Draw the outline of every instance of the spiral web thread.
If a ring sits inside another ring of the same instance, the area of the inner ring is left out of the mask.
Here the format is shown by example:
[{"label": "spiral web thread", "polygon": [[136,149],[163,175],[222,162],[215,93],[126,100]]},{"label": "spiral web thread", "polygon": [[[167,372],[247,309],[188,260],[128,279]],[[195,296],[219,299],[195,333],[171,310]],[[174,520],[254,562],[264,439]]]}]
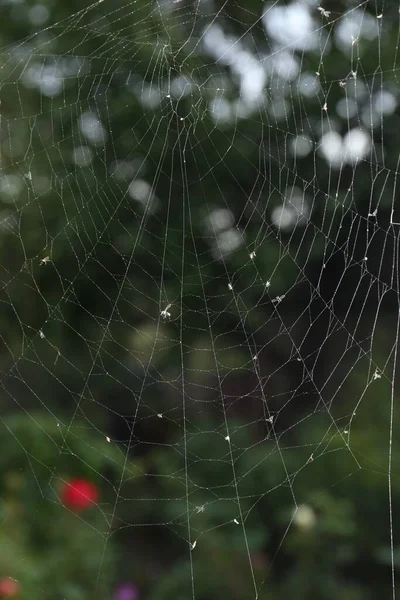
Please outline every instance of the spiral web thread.
[{"label": "spiral web thread", "polygon": [[[102,481],[109,493],[95,505],[101,519],[94,526],[104,546],[97,574],[101,579],[111,536],[125,529],[166,530],[188,560],[186,597],[197,598],[196,555],[216,531],[236,541],[247,567],[246,597],[264,597],[273,568],[293,530],[314,518],[307,510],[319,494],[378,474],[386,483],[392,596],[396,595],[392,465],[395,417],[397,347],[399,326],[398,235],[400,212],[395,203],[399,161],[392,134],[398,101],[398,15],[392,7],[362,2],[335,13],[310,2],[285,5],[275,1],[255,12],[235,2],[130,2],[117,7],[105,0],[86,7],[55,24],[46,23],[23,42],[3,47],[1,95],[2,174],[1,185],[3,246],[10,249],[2,261],[3,347],[2,392],[11,410],[28,417],[56,449],[46,465],[4,417],[3,427],[36,478],[40,512],[59,502],[58,488],[65,479],[64,456],[72,457]],[[257,570],[249,526],[272,527],[265,509],[278,496],[285,512],[265,569]],[[381,404],[382,462],[374,465],[359,449],[377,398]],[[103,471],[102,458],[112,465],[112,476]],[[320,488],[315,488],[315,468],[320,469]],[[47,475],[37,476],[38,462]],[[81,513],[82,526],[92,518]],[[341,60],[332,63],[333,50]],[[84,457],[75,448],[85,446]]]}]

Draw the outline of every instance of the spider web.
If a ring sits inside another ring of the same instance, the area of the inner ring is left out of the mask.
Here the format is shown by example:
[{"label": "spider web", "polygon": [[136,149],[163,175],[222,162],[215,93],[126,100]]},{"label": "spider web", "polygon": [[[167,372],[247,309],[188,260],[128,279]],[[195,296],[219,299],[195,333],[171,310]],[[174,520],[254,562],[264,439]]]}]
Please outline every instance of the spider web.
[{"label": "spider web", "polygon": [[[103,0],[76,10],[12,4],[2,6],[13,27],[4,35],[1,68],[1,196],[2,405],[3,445],[9,449],[2,462],[2,473],[23,470],[30,486],[29,532],[34,532],[47,513],[58,523],[74,523],[77,531],[92,530],[97,548],[93,560],[94,588],[100,590],[114,544],[125,544],[137,561],[135,575],[148,598],[250,598],[293,597],[300,582],[301,553],[313,554],[302,540],[317,534],[322,537],[309,577],[314,587],[307,598],[350,597],[355,581],[368,596],[369,576],[344,574],[356,563],[352,550],[383,566],[377,589],[396,598],[396,524],[394,506],[400,490],[394,477],[399,296],[398,266],[400,210],[396,204],[399,158],[395,132],[398,125],[398,9],[394,3],[344,3],[323,8],[310,0],[295,4],[198,0],[110,2]],[[60,501],[61,486],[78,475],[97,481],[102,496],[91,511],[76,514]],[[71,591],[29,578],[29,597],[74,597]],[[316,580],[334,564],[340,572],[338,587]],[[24,565],[11,559],[9,574],[26,586]],[[368,531],[377,510],[380,524]],[[120,560],[117,572],[130,573]]]}]

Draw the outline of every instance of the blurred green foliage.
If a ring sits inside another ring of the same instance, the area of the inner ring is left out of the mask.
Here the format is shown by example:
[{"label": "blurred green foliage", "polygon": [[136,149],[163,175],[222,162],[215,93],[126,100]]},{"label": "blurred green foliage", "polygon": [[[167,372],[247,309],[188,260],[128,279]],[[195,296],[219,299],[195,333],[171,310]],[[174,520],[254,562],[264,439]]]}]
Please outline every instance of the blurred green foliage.
[{"label": "blurred green foliage", "polygon": [[[0,3],[2,51],[0,55],[1,91],[0,282],[2,363],[0,487],[0,578],[11,577],[20,582],[19,600],[46,598],[75,600],[110,599],[118,582],[133,580],[148,600],[278,599],[363,600],[392,595],[391,563],[399,564],[399,551],[389,545],[400,533],[395,516],[390,529],[388,467],[390,427],[398,431],[397,400],[391,389],[397,303],[395,276],[399,233],[388,225],[396,197],[398,109],[369,131],[373,142],[369,159],[334,169],[319,151],[320,133],[358,128],[377,91],[398,89],[396,3],[386,4],[379,36],[361,36],[350,59],[341,48],[334,31],[351,6],[341,2],[327,6],[334,19],[321,21],[322,46],[305,53],[291,49],[305,73],[319,74],[320,93],[302,96],[298,82],[269,74],[265,107],[217,124],[209,107],[222,99],[234,106],[241,94],[239,78],[227,60],[216,61],[199,43],[213,17],[235,47],[250,51],[266,64],[286,52],[267,37],[260,19],[264,5],[257,0],[199,3],[184,0],[177,6],[150,0],[89,2],[46,2],[47,19],[39,24],[32,16],[33,2]],[[271,215],[294,186],[309,196],[312,209],[307,225],[284,232],[272,224]],[[102,492],[98,505],[78,515],[60,504],[60,486],[78,476],[94,482]],[[245,242],[220,259],[210,214],[228,208]],[[352,84],[365,90],[352,122],[334,113],[336,102],[351,96]],[[392,507],[400,503],[398,442],[394,434],[391,450]],[[290,146],[297,136],[307,136],[314,149],[305,157],[294,157]],[[196,81],[188,95],[167,93],[179,77]],[[288,101],[287,116],[278,120],[272,107]],[[377,18],[371,3],[359,7],[364,18]],[[379,227],[367,216],[379,205]],[[276,311],[276,297],[285,299]],[[358,78],[347,78],[353,68]]]}]

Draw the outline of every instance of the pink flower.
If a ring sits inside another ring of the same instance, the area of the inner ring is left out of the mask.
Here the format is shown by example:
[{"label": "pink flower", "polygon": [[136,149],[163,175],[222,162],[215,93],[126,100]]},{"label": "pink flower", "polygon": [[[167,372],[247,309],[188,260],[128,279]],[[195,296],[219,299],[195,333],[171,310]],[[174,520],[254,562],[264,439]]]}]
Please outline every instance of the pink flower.
[{"label": "pink flower", "polygon": [[0,598],[12,598],[17,596],[20,590],[20,584],[15,580],[9,577],[5,577],[0,579]]},{"label": "pink flower", "polygon": [[63,504],[72,510],[79,511],[87,509],[93,506],[99,500],[99,489],[92,483],[83,479],[74,479],[62,487],[61,492],[61,499]]},{"label": "pink flower", "polygon": [[114,594],[114,600],[138,600],[139,596],[139,590],[137,586],[133,583],[128,582],[122,584],[118,586]]}]

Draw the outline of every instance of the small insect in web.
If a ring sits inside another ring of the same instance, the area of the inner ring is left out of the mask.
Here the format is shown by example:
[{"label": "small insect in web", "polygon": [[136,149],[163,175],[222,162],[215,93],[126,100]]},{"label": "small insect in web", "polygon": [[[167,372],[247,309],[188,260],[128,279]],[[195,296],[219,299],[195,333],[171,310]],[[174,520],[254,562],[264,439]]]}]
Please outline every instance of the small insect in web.
[{"label": "small insect in web", "polygon": [[46,256],[40,260],[40,266],[45,266],[52,262],[49,256]]},{"label": "small insect in web", "polygon": [[329,18],[331,14],[331,11],[328,11],[323,8],[324,7],[319,6],[318,9],[323,17]]},{"label": "small insect in web", "polygon": [[171,308],[171,304],[168,304],[165,309],[161,311],[160,315],[162,319],[166,320],[170,318],[171,318],[171,313],[167,311]]},{"label": "small insect in web", "polygon": [[279,304],[285,297],[284,293],[283,295],[277,296],[276,298],[272,299],[272,303],[275,304]]},{"label": "small insect in web", "polygon": [[375,369],[375,371],[372,378],[374,380],[376,380],[381,378],[381,374],[378,369]]}]

